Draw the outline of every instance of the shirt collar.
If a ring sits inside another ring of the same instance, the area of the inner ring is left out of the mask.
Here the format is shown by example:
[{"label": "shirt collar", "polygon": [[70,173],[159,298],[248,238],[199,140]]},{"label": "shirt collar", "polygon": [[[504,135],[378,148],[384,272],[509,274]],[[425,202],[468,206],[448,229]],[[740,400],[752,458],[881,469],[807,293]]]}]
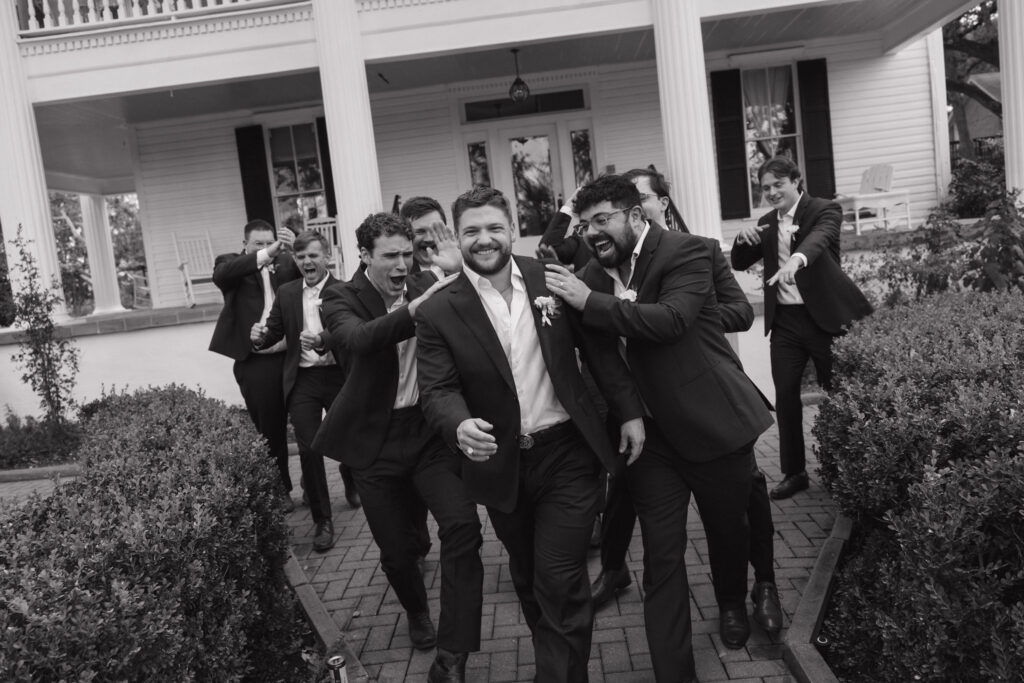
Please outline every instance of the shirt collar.
[{"label": "shirt collar", "polygon": [[[478,294],[480,294],[482,289],[486,289],[497,290],[487,278],[473,270],[464,262],[463,265],[463,271]],[[511,280],[513,287],[524,290],[522,273],[515,259],[510,257],[511,269]]]},{"label": "shirt collar", "polygon": [[321,294],[322,290],[325,285],[329,275],[325,275],[316,285],[310,286],[303,280],[303,289],[304,293],[310,291],[314,291],[318,297]]},{"label": "shirt collar", "polygon": [[[635,265],[639,257],[646,238],[650,230],[650,222],[645,220],[645,226],[635,245],[630,257],[630,281],[631,281],[635,269]],[[618,271],[617,267],[605,268],[606,272],[615,279],[619,279]],[[630,282],[625,282],[622,286],[628,287]]]},{"label": "shirt collar", "polygon": [[789,217],[792,220],[795,216],[795,212],[803,196],[802,191],[798,196],[797,200],[788,211],[783,214],[778,214],[778,220],[781,222],[785,217]]}]

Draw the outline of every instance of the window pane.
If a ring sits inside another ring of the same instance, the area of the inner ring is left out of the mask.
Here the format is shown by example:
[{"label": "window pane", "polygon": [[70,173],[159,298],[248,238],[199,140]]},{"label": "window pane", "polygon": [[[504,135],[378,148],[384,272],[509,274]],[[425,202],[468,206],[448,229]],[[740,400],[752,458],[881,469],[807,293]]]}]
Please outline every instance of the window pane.
[{"label": "window pane", "polygon": [[794,98],[791,67],[784,66],[742,72],[742,78],[747,140],[795,133]]},{"label": "window pane", "polygon": [[491,187],[491,183],[489,171],[489,164],[485,142],[468,143],[468,151],[471,180],[473,187]]},{"label": "window pane", "polygon": [[315,133],[311,124],[293,126],[293,132],[298,173],[298,185],[300,190],[305,191],[322,189],[322,176],[317,151],[317,143]]},{"label": "window pane", "polygon": [[551,152],[548,135],[537,136],[514,138],[510,140],[511,160],[520,230],[521,235],[542,235],[555,210],[555,201],[552,190]]},{"label": "window pane", "polygon": [[585,130],[570,131],[574,168],[574,174],[577,187],[590,183],[593,179],[593,166],[591,158],[591,154],[590,135],[589,130]]},{"label": "window pane", "polygon": [[303,230],[304,222],[302,216],[300,215],[297,197],[289,197],[287,198],[278,198],[277,203],[278,207],[277,212],[280,225],[287,227],[297,234]]}]

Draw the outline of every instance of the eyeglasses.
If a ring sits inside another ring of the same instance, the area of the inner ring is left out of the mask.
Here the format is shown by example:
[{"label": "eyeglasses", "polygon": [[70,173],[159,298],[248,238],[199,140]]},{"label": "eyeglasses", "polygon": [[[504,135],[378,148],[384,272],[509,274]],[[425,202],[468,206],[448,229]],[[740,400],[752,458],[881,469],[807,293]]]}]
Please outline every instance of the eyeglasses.
[{"label": "eyeglasses", "polygon": [[645,202],[649,199],[660,199],[660,196],[656,194],[640,193],[639,195],[641,202]]},{"label": "eyeglasses", "polygon": [[607,227],[611,216],[620,213],[626,213],[636,207],[631,207],[628,209],[619,209],[611,212],[593,215],[590,221],[582,221],[578,223],[574,230],[577,235],[581,235],[587,231],[591,225],[598,229],[602,229]]}]

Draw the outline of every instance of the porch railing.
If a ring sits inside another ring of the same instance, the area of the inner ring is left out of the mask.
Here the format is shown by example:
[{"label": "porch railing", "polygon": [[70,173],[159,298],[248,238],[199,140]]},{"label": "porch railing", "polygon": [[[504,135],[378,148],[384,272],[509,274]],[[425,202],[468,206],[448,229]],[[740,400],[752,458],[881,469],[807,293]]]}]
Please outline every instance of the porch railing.
[{"label": "porch railing", "polygon": [[94,29],[110,28],[122,25],[181,19],[196,16],[229,12],[262,7],[303,3],[309,0],[13,0],[16,4],[20,36],[25,37],[52,35]]}]

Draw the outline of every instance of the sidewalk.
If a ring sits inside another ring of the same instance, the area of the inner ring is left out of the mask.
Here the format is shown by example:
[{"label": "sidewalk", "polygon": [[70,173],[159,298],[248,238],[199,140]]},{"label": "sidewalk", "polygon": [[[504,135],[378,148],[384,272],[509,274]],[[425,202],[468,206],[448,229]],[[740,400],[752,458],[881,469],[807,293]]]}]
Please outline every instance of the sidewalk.
[{"label": "sidewalk", "polygon": [[[323,554],[312,552],[312,524],[307,507],[300,506],[288,518],[293,530],[293,550],[309,580],[371,677],[383,682],[424,681],[435,651],[419,652],[410,646],[405,615],[377,562],[379,556],[362,512],[347,507],[337,467],[328,463],[328,478],[333,501],[337,546]],[[774,642],[754,624],[748,645],[742,650],[726,650],[718,636],[718,615],[711,584],[706,538],[694,504],[690,506],[687,555],[697,672],[702,682],[782,683],[794,680],[782,658],[781,637]],[[481,507],[480,514],[484,527],[484,608],[481,651],[470,655],[466,678],[472,682],[533,681],[533,646],[508,574],[507,558]],[[795,610],[818,553],[833,524],[835,508],[827,494],[815,480],[816,460],[808,453],[808,470],[812,475],[811,489],[791,499],[773,502],[777,583],[787,622]],[[637,528],[627,562],[633,576],[633,584],[597,614],[589,669],[592,683],[627,683],[653,680],[643,621],[641,596],[642,546]],[[768,476],[769,488],[780,480],[777,428],[773,427],[757,442],[757,460]],[[439,609],[439,580],[436,526],[429,520],[435,543],[427,559],[426,582],[435,624]],[[815,407],[805,408],[805,427],[810,451],[810,429],[817,411]],[[596,550],[588,560],[592,579],[600,571]],[[292,458],[293,480],[299,481],[298,458]]]}]

